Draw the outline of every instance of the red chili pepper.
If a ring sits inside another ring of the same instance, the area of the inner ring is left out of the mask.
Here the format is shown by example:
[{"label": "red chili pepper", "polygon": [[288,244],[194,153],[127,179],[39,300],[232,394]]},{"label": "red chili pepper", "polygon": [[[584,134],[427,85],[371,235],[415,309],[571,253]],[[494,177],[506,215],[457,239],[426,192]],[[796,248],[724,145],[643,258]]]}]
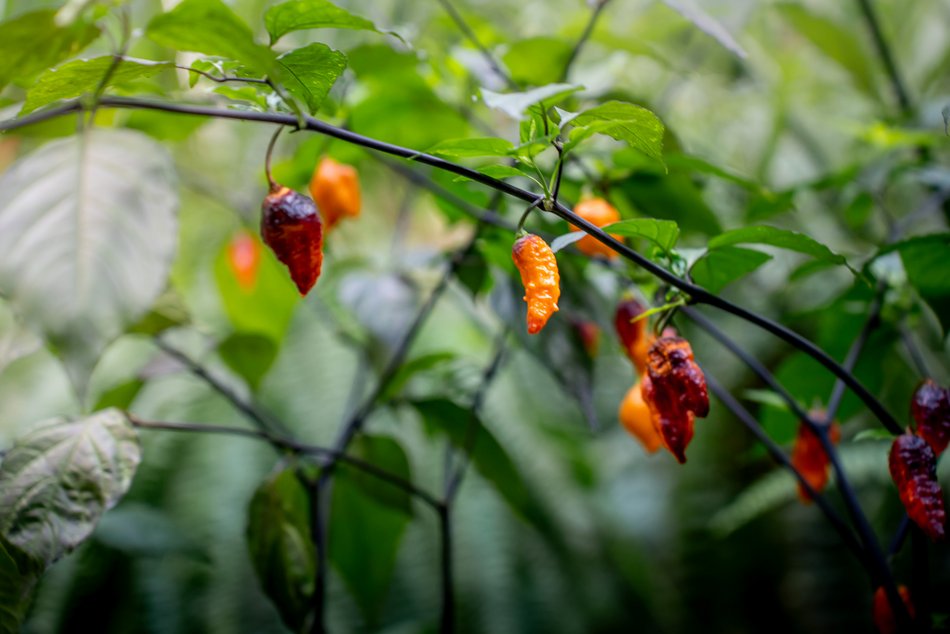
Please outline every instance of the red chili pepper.
[{"label": "red chili pepper", "polygon": [[626,354],[636,367],[638,374],[645,372],[648,351],[656,338],[647,331],[647,319],[632,321],[646,311],[645,306],[635,299],[631,298],[623,301],[618,305],[615,314],[614,323],[616,331]]},{"label": "red chili pepper", "polygon": [[[807,424],[800,423],[791,457],[792,465],[800,472],[811,487],[817,492],[821,492],[825,487],[829,478],[828,469],[830,462],[818,437]],[[832,422],[828,430],[829,438],[834,445],[840,441],[840,427],[837,422]],[[800,500],[806,504],[811,502],[811,498],[806,489],[799,484],[798,489]],[[817,418],[823,418],[823,413],[819,412]]]},{"label": "red chili pepper", "polygon": [[[896,634],[898,630],[895,617],[886,593],[883,587],[878,587],[874,594],[873,603],[873,620],[880,634]],[[903,585],[898,585],[898,592],[906,607],[909,615],[913,619],[915,616],[915,609],[911,599],[910,592],[907,587]]]},{"label": "red chili pepper", "polygon": [[309,198],[285,187],[275,185],[262,203],[261,234],[264,242],[269,246],[276,256],[287,268],[301,295],[306,295],[316,282],[321,272],[323,233],[321,218],[313,201]]},{"label": "red chili pepper", "polygon": [[647,371],[642,380],[643,397],[651,411],[653,423],[667,447],[680,463],[686,463],[685,451],[693,436],[695,417],[705,418],[709,410],[709,401],[704,374],[694,360],[690,345],[685,339],[678,337],[662,337],[654,342],[650,348],[647,360]]},{"label": "red chili pepper", "polygon": [[892,478],[898,488],[899,496],[910,518],[934,541],[944,540],[946,517],[942,491],[936,476],[936,457],[930,445],[923,439],[908,432],[897,437],[892,444],[889,456],[889,467]]},{"label": "red chili pepper", "polygon": [[917,434],[927,441],[938,457],[950,443],[950,390],[941,387],[932,380],[928,379],[918,387],[913,396],[911,404],[911,413],[917,425]]}]

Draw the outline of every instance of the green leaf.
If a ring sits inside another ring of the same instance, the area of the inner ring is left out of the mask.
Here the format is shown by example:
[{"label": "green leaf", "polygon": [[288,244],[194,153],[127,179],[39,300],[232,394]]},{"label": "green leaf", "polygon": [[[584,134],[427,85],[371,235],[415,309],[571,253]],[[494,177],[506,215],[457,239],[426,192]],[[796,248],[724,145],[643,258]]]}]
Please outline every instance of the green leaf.
[{"label": "green leaf", "polygon": [[945,332],[950,332],[950,260],[947,256],[950,251],[950,233],[939,233],[919,236],[891,245],[879,252],[875,260],[881,256],[894,251],[899,253],[908,281],[934,310]]},{"label": "green leaf", "polygon": [[562,73],[572,52],[573,44],[562,39],[548,36],[541,36],[518,41],[509,47],[502,59],[509,72],[509,76],[516,82],[533,85],[542,85],[557,82],[562,79]]},{"label": "green leaf", "polygon": [[136,131],[98,128],[86,134],[55,141],[22,158],[0,177],[0,191],[18,193],[0,198],[0,289],[19,316],[44,333],[65,363],[75,387],[83,394],[90,370],[104,347],[150,308],[165,286],[177,242],[178,189],[171,157],[162,145]]},{"label": "green leaf", "polygon": [[[477,168],[477,171],[493,178],[500,179],[514,177],[531,178],[529,176],[517,168],[509,165],[502,165],[491,165]],[[468,180],[466,177],[458,177],[459,179]]]},{"label": "green leaf", "polygon": [[[47,71],[41,75],[35,85],[28,91],[26,101],[20,113],[24,115],[56,101],[75,98],[95,91],[106,76],[116,59],[111,56],[104,56],[88,60],[76,60]],[[173,67],[171,63],[126,59],[121,61],[115,70],[109,76],[107,86],[122,84],[137,79],[152,77],[164,69]]]},{"label": "green leaf", "polygon": [[543,86],[525,92],[503,93],[498,93],[482,88],[482,95],[485,103],[488,107],[501,110],[515,119],[521,119],[525,112],[532,106],[541,103],[546,107],[550,107],[582,89],[582,87],[570,84],[558,83]]},{"label": "green leaf", "polygon": [[748,401],[768,405],[782,411],[790,411],[789,406],[783,397],[771,390],[757,389],[748,389],[743,391],[742,398]]},{"label": "green leaf", "polygon": [[132,379],[118,384],[106,390],[99,395],[92,409],[96,411],[112,408],[127,410],[141,390],[145,383],[140,379]]},{"label": "green leaf", "polygon": [[0,632],[12,634],[20,631],[20,625],[25,617],[31,602],[33,591],[44,567],[28,557],[0,536]]},{"label": "green leaf", "polygon": [[0,89],[12,81],[27,82],[37,74],[78,53],[99,36],[99,29],[93,24],[79,21],[71,25],[60,26],[55,22],[56,10],[42,10],[24,14],[0,23]]},{"label": "green leaf", "polygon": [[482,138],[452,139],[441,142],[429,148],[426,153],[453,158],[460,157],[507,156],[514,150],[513,144],[505,139],[490,137]]},{"label": "green leaf", "polygon": [[[411,482],[412,478],[408,457],[401,445],[394,439],[385,436],[361,434],[352,443],[349,454],[402,479]],[[362,493],[372,498],[377,502],[409,517],[413,517],[412,499],[409,493],[373,475],[357,469],[344,466],[349,469],[348,478],[361,489]]]},{"label": "green leaf", "polygon": [[711,236],[720,233],[722,229],[717,216],[705,201],[702,192],[686,174],[675,174],[663,175],[640,172],[631,175],[619,184],[618,190],[639,213],[645,216],[672,220],[676,222],[684,234],[697,233]]},{"label": "green leaf", "polygon": [[254,493],[248,508],[247,543],[251,560],[264,592],[275,605],[284,623],[293,631],[301,631],[309,611],[316,578],[315,550],[311,537],[311,507],[308,493],[298,477],[295,468],[284,469],[266,480]]},{"label": "green leaf", "polygon": [[329,559],[344,580],[370,625],[375,625],[387,595],[392,580],[400,544],[410,519],[405,514],[386,505],[379,504],[374,498],[367,496],[352,478],[352,470],[339,472],[334,481],[328,532]]},{"label": "green leaf", "polygon": [[726,49],[741,59],[746,59],[748,54],[729,32],[725,27],[692,3],[684,3],[679,0],[664,0],[664,4],[679,13],[702,31],[714,39]]},{"label": "green leaf", "polygon": [[874,441],[894,441],[894,435],[886,429],[880,428],[864,429],[854,436],[853,441],[856,442],[869,440]]},{"label": "green leaf", "polygon": [[772,256],[756,250],[730,246],[712,250],[695,262],[690,272],[694,281],[711,292],[717,293],[730,283],[752,272],[772,258]]},{"label": "green leaf", "polygon": [[727,246],[746,243],[765,244],[802,253],[817,259],[837,265],[847,265],[846,259],[810,237],[801,233],[769,226],[752,226],[737,229],[723,233],[711,239],[708,244],[710,251]]},{"label": "green leaf", "polygon": [[663,160],[663,138],[665,129],[659,118],[653,113],[645,108],[629,103],[617,101],[610,101],[601,105],[583,112],[573,119],[571,123],[574,127],[569,136],[569,141],[565,145],[565,150],[572,148],[585,139],[594,134],[603,134],[620,141],[625,142],[638,151],[662,164]]},{"label": "green leaf", "polygon": [[675,222],[667,220],[659,220],[651,218],[639,218],[613,223],[602,228],[609,233],[627,237],[638,237],[647,239],[653,242],[666,252],[670,251],[676,244],[679,234],[679,228]]},{"label": "green leaf", "polygon": [[180,51],[195,52],[220,56],[240,61],[261,74],[269,74],[273,68],[275,55],[270,49],[255,42],[252,31],[245,22],[220,0],[184,0],[172,10],[156,15],[147,26],[146,35],[158,44]]},{"label": "green leaf", "polygon": [[335,5],[327,0],[291,0],[276,5],[267,10],[264,17],[265,25],[270,36],[272,45],[288,33],[301,30],[327,28],[366,30],[383,34],[372,21],[353,14]]},{"label": "green leaf", "polygon": [[381,401],[385,401],[398,395],[409,381],[417,374],[422,373],[454,359],[456,355],[451,352],[434,352],[413,359],[403,364],[390,382],[388,387],[384,393],[380,398]]},{"label": "green leaf", "polygon": [[790,25],[828,57],[849,73],[858,88],[872,97],[876,97],[872,69],[864,54],[862,45],[854,36],[852,32],[825,18],[815,15],[799,4],[785,3],[776,5],[780,13]]},{"label": "green leaf", "polygon": [[90,535],[102,514],[115,505],[128,489],[141,458],[141,452],[137,434],[128,419],[118,410],[110,409],[93,414],[81,420],[43,426],[17,441],[0,465],[0,508],[6,509],[0,520],[0,535],[30,557],[47,566],[72,550]]},{"label": "green leaf", "polygon": [[317,112],[334,84],[346,67],[346,56],[320,43],[313,43],[304,47],[292,50],[280,56],[277,61],[277,77],[279,82],[293,95],[304,102],[312,115]]},{"label": "green leaf", "polygon": [[277,346],[271,338],[263,335],[252,333],[233,333],[218,345],[218,352],[225,364],[245,380],[253,390],[257,389],[276,359],[278,351]]}]

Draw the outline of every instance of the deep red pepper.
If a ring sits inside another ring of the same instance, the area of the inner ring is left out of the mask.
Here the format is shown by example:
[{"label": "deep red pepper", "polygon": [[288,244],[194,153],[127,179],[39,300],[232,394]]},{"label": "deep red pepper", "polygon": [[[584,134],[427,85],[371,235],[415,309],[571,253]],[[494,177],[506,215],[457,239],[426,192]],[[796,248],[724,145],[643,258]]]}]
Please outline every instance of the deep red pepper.
[{"label": "deep red pepper", "polygon": [[[878,587],[874,594],[873,603],[873,620],[880,634],[896,634],[898,630],[895,617],[886,593],[883,587]],[[915,616],[915,609],[911,597],[910,592],[906,586],[900,585],[898,588],[898,592],[906,607],[909,615],[913,619]]]},{"label": "deep red pepper", "polygon": [[934,541],[944,540],[946,519],[943,495],[936,476],[936,457],[930,445],[923,439],[908,432],[897,437],[892,444],[889,456],[889,467],[892,478],[898,488],[899,496],[910,518]]},{"label": "deep red pepper", "polygon": [[[791,458],[792,464],[802,475],[811,487],[817,492],[821,492],[825,487],[829,478],[828,471],[830,461],[817,435],[805,423],[800,423]],[[836,445],[840,439],[840,426],[835,422],[831,422],[828,430],[829,440]],[[806,504],[811,502],[811,497],[805,488],[799,484],[798,489],[800,500]],[[823,414],[818,411],[816,418],[824,418]]]},{"label": "deep red pepper", "polygon": [[950,443],[950,390],[937,385],[933,380],[927,379],[916,389],[911,402],[911,413],[917,425],[917,434],[927,441],[938,457]]},{"label": "deep red pepper", "polygon": [[323,230],[321,218],[313,201],[309,198],[285,187],[275,185],[262,203],[261,235],[263,240],[288,270],[301,295],[306,295],[316,282],[321,272],[323,256],[322,252]]}]

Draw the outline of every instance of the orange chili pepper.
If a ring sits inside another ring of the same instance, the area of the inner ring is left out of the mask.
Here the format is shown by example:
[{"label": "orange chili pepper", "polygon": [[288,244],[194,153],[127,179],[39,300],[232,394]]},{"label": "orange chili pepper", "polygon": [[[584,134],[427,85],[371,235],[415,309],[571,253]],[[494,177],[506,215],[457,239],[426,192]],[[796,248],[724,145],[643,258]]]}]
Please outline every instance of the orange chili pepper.
[{"label": "orange chili pepper", "polygon": [[619,420],[628,433],[637,439],[648,453],[655,453],[661,446],[662,440],[653,424],[650,410],[643,398],[641,381],[630,388],[621,402],[618,413]]},{"label": "orange chili pepper", "polygon": [[[791,458],[792,465],[800,472],[811,487],[817,492],[821,492],[825,487],[829,478],[829,460],[817,435],[805,423],[800,423]],[[829,438],[836,445],[840,440],[840,427],[837,422],[832,422],[828,430]],[[812,501],[806,489],[799,482],[798,491],[800,500],[806,504]],[[823,417],[823,413],[817,411],[818,417]]]},{"label": "orange chili pepper", "polygon": [[344,217],[358,217],[361,209],[361,198],[358,174],[355,168],[349,165],[342,164],[329,157],[324,157],[320,161],[312,176],[309,186],[310,192],[319,209],[328,231]]},{"label": "orange chili pepper", "polygon": [[252,291],[256,284],[261,260],[261,250],[260,243],[249,233],[242,230],[235,234],[228,245],[227,253],[229,265],[241,289],[247,292]]},{"label": "orange chili pepper", "polygon": [[527,304],[527,324],[529,334],[536,334],[543,328],[552,314],[558,310],[557,302],[560,296],[559,283],[560,279],[556,260],[553,251],[542,238],[533,234],[528,234],[516,240],[513,246],[512,257],[515,264],[520,273],[525,290],[524,300]]},{"label": "orange chili pepper", "polygon": [[[574,213],[597,227],[601,227],[611,224],[620,220],[620,214],[612,205],[602,198],[588,198],[581,201],[575,206]],[[616,251],[600,242],[592,236],[585,236],[576,243],[579,250],[583,253],[590,256],[601,255],[609,258],[613,258],[619,255]],[[621,236],[611,234],[615,239],[622,240]],[[577,227],[572,227],[571,231],[582,231]]]}]

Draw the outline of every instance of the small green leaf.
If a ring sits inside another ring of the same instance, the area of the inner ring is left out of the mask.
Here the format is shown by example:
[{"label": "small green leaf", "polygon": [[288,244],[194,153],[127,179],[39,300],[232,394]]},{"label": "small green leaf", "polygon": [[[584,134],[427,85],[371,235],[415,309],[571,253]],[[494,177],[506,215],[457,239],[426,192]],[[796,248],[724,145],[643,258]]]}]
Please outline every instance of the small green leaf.
[{"label": "small green leaf", "polygon": [[572,53],[573,45],[563,39],[547,36],[541,36],[518,41],[509,47],[502,59],[509,72],[510,77],[516,82],[534,85],[542,85],[559,81],[565,66]]},{"label": "small green leaf", "polygon": [[[353,442],[348,454],[411,483],[412,477],[408,456],[401,445],[394,438],[378,435],[361,434]],[[409,517],[413,516],[412,500],[408,492],[371,474],[362,471],[356,468],[349,468],[348,478],[360,488],[362,493],[382,504]]]},{"label": "small green leaf", "polygon": [[810,237],[801,233],[769,226],[751,226],[725,232],[711,239],[708,244],[710,251],[731,245],[747,243],[764,244],[798,252],[808,255],[814,258],[838,265],[847,265],[846,259]]},{"label": "small green leaf", "polygon": [[276,359],[278,351],[277,347],[273,340],[269,337],[253,333],[233,333],[218,345],[218,352],[224,362],[235,372],[245,380],[252,389],[256,390]]},{"label": "small green leaf", "polygon": [[[500,165],[491,165],[477,168],[477,171],[493,178],[500,179],[513,177],[532,178],[517,168],[509,165]],[[462,179],[469,180],[463,177],[458,177]]]},{"label": "small green leaf", "polygon": [[789,411],[788,403],[778,394],[771,390],[747,389],[741,394],[744,400],[770,406],[783,411]]},{"label": "small green leaf", "polygon": [[504,93],[498,93],[482,88],[482,95],[486,105],[491,108],[499,109],[515,119],[521,119],[524,114],[530,107],[543,102],[545,107],[550,107],[562,101],[583,87],[570,84],[557,83],[539,87],[526,92]]},{"label": "small green leaf", "polygon": [[310,538],[311,517],[309,497],[294,468],[286,468],[262,483],[251,499],[248,510],[247,543],[252,563],[265,593],[275,605],[284,623],[293,631],[300,631],[309,612],[316,576],[314,545]]},{"label": "small green leaf", "polygon": [[772,258],[772,256],[756,250],[730,246],[712,250],[695,262],[690,272],[694,281],[711,292],[717,293],[730,283],[752,272]]},{"label": "small green leaf", "polygon": [[146,35],[158,44],[180,51],[201,53],[220,56],[240,61],[261,74],[269,74],[273,68],[275,55],[269,48],[256,43],[248,25],[220,0],[183,0],[172,11],[157,14],[146,27]]},{"label": "small green leaf", "polygon": [[627,237],[638,237],[647,239],[653,242],[666,252],[670,251],[676,244],[679,234],[679,228],[675,222],[667,220],[659,220],[651,218],[639,218],[613,223],[602,228],[609,233]]},{"label": "small green leaf", "polygon": [[381,401],[385,401],[398,395],[409,381],[417,374],[422,373],[445,363],[455,358],[455,354],[451,352],[436,352],[417,357],[403,364],[390,382],[389,386],[380,398]]},{"label": "small green leaf", "polygon": [[550,242],[550,247],[552,252],[556,253],[570,245],[584,238],[587,234],[582,231],[574,231],[559,236]]},{"label": "small green leaf", "polygon": [[939,233],[918,236],[890,245],[879,252],[874,261],[884,255],[894,252],[899,253],[909,283],[932,308],[940,321],[945,333],[950,331],[950,260],[947,256],[950,251],[950,233]]},{"label": "small green leaf", "polygon": [[429,148],[426,153],[453,158],[460,157],[507,156],[514,150],[513,144],[505,139],[489,137],[483,138],[453,139],[443,141]]},{"label": "small green leaf", "polygon": [[346,56],[320,43],[313,43],[304,47],[292,50],[280,56],[277,61],[277,79],[293,95],[305,103],[312,115],[317,112],[334,84],[346,67]]},{"label": "small green leaf", "polygon": [[[353,14],[335,5],[327,0],[291,0],[271,7],[265,14],[264,20],[272,45],[288,33],[301,30],[327,28],[362,30],[382,33],[372,21]],[[403,39],[394,33],[388,33]]]},{"label": "small green leaf", "polygon": [[136,432],[127,418],[119,410],[109,409],[73,422],[64,422],[43,426],[17,441],[0,464],[0,508],[6,510],[0,518],[0,536],[32,558],[46,565],[51,564],[76,547],[90,535],[102,514],[116,504],[128,489],[141,458],[141,450]]},{"label": "small green leaf", "polygon": [[853,441],[857,442],[869,440],[872,441],[887,441],[889,442],[894,440],[894,435],[886,429],[880,428],[864,429],[854,436]]},{"label": "small green leaf", "polygon": [[56,10],[42,10],[24,14],[0,23],[0,89],[12,81],[25,83],[37,74],[78,53],[99,36],[99,29],[92,24],[79,21],[71,25],[60,26],[56,22]]},{"label": "small green leaf", "polygon": [[661,164],[663,163],[663,139],[665,127],[655,114],[643,107],[625,102],[611,101],[583,112],[573,119],[571,123],[574,127],[569,136],[569,141],[565,145],[565,150],[572,148],[585,139],[594,134],[603,134],[627,143],[633,148]]},{"label": "small green leaf", "polygon": [[[34,86],[28,91],[26,100],[20,114],[24,115],[56,101],[75,98],[95,91],[106,76],[116,59],[111,56],[104,56],[88,60],[76,60],[47,71],[41,75]],[[152,77],[164,69],[172,67],[170,63],[145,60],[123,59],[109,76],[107,85],[117,85],[138,79]]]}]

